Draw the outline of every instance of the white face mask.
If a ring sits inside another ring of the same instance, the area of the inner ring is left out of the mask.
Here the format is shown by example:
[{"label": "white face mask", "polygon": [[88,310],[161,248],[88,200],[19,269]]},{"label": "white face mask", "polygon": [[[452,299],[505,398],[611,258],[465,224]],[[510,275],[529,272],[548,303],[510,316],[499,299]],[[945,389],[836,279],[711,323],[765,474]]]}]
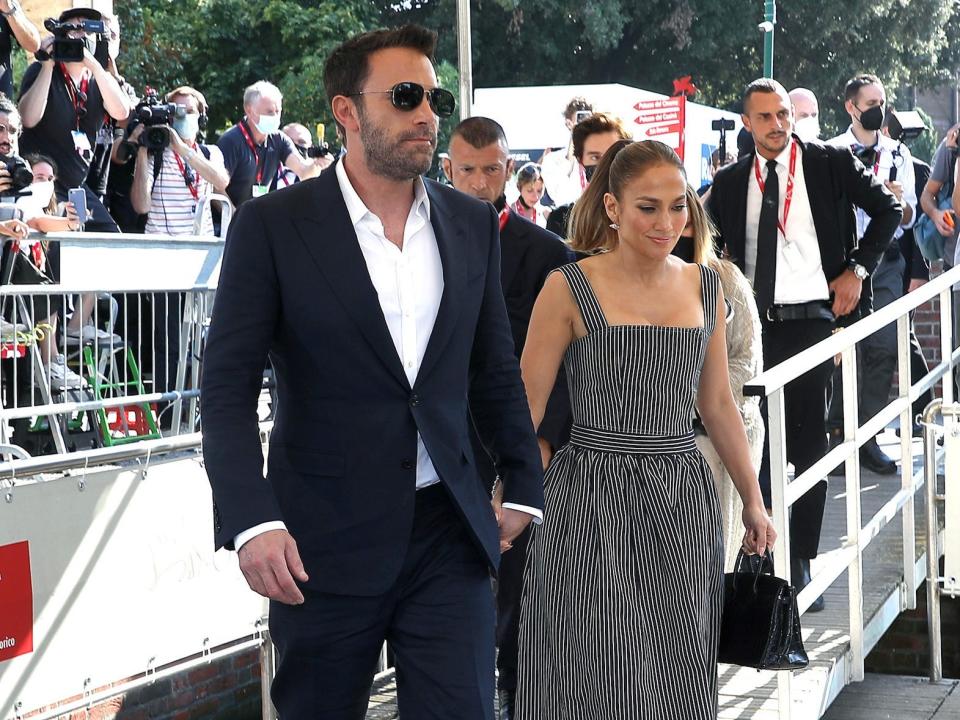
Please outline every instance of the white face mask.
[{"label": "white face mask", "polygon": [[808,116],[796,121],[794,130],[797,135],[803,142],[807,142],[819,139],[821,130],[818,118],[813,116]]},{"label": "white face mask", "polygon": [[275,115],[261,115],[259,120],[256,124],[257,129],[264,135],[269,135],[279,131],[281,118],[279,113]]},{"label": "white face mask", "polygon": [[177,117],[173,122],[173,128],[182,139],[189,142],[193,141],[197,136],[199,129],[199,115],[193,114],[187,114],[182,117]]},{"label": "white face mask", "polygon": [[54,194],[54,181],[42,181],[31,184],[29,188],[31,194],[16,198],[15,204],[24,211],[27,216],[34,217],[44,214]]}]

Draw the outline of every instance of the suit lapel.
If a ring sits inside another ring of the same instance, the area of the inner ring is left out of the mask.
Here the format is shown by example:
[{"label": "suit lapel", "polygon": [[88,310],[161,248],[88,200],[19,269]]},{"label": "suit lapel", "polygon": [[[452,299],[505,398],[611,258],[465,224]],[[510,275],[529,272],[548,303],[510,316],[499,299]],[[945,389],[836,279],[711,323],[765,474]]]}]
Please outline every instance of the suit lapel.
[{"label": "suit lapel", "polygon": [[829,239],[837,237],[836,225],[839,219],[834,214],[835,206],[831,195],[832,187],[828,156],[813,145],[804,145],[803,162],[804,180],[821,255],[822,263],[826,268],[828,260],[836,256],[836,248],[830,245]]},{"label": "suit lapel", "polygon": [[438,192],[432,181],[424,180],[430,201],[431,221],[442,262],[444,286],[437,317],[417,377],[417,382],[426,377],[441,355],[453,332],[461,310],[467,275],[467,253],[464,229],[449,207],[442,193]]},{"label": "suit lapel", "polygon": [[300,237],[318,269],[340,302],[342,310],[355,321],[366,340],[388,369],[404,387],[410,386],[386,324],[377,294],[371,280],[359,243],[340,190],[335,172],[332,168],[318,177],[316,207],[322,208],[327,212],[293,219]]}]

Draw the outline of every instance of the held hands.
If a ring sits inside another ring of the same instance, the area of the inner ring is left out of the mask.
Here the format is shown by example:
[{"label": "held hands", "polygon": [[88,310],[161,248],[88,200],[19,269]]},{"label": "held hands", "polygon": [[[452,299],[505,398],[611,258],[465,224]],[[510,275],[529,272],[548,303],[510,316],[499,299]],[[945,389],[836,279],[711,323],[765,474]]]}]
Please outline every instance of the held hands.
[{"label": "held hands", "polygon": [[238,552],[241,570],[250,588],[255,592],[267,598],[291,605],[298,605],[304,603],[304,596],[295,582],[306,582],[308,578],[299,555],[296,543],[290,534],[285,530],[272,530],[256,536],[244,544]]},{"label": "held hands", "polygon": [[835,316],[839,318],[852,312],[858,305],[862,289],[862,282],[852,270],[848,269],[839,276],[829,283],[829,289],[834,295],[832,310]]},{"label": "held hands", "polygon": [[749,507],[745,507],[742,514],[742,521],[746,530],[742,543],[743,550],[748,554],[762,555],[768,549],[773,549],[777,535],[770,518],[761,503]]},{"label": "held hands", "polygon": [[503,493],[503,484],[498,480],[494,488],[492,504],[500,531],[500,548],[501,554],[512,548],[512,543],[526,528],[532,520],[532,516],[524,512],[502,507]]}]

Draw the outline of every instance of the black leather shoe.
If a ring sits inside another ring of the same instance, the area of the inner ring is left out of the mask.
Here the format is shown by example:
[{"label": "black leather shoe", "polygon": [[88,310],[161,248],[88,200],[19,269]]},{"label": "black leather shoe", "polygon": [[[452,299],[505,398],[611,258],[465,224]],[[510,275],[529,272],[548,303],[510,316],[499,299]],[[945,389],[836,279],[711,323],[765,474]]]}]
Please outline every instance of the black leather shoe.
[{"label": "black leather shoe", "polygon": [[874,473],[881,475],[889,475],[896,474],[897,470],[896,462],[887,456],[878,446],[875,439],[872,439],[860,448],[860,462],[862,466]]},{"label": "black leather shoe", "polygon": [[[797,558],[795,557],[791,559],[791,581],[798,593],[804,589],[811,581],[810,566],[810,560],[805,558]],[[825,602],[822,595],[811,604],[807,612],[819,612],[823,610],[825,606]]]},{"label": "black leather shoe", "polygon": [[513,720],[514,715],[515,695],[515,691],[511,690],[501,689],[498,691],[499,705],[499,720]]}]

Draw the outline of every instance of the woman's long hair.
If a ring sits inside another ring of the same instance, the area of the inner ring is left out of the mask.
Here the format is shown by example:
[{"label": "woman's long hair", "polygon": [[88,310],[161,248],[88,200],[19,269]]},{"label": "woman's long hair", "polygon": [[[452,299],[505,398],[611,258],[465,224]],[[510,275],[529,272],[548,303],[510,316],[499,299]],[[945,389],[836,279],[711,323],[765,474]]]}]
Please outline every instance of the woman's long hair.
[{"label": "woman's long hair", "polygon": [[689,221],[693,232],[693,261],[698,264],[705,265],[716,269],[719,263],[715,248],[714,240],[716,231],[705,210],[698,194],[691,186],[687,184],[686,193],[686,200]]},{"label": "woman's long hair", "polygon": [[619,140],[611,146],[600,161],[588,187],[572,209],[568,235],[572,249],[591,254],[612,250],[617,244],[617,232],[609,226],[611,222],[606,212],[603,197],[608,192],[621,201],[622,192],[628,183],[651,167],[662,164],[676,167],[685,178],[684,168],[680,159],[669,146],[654,140],[635,141]]}]

